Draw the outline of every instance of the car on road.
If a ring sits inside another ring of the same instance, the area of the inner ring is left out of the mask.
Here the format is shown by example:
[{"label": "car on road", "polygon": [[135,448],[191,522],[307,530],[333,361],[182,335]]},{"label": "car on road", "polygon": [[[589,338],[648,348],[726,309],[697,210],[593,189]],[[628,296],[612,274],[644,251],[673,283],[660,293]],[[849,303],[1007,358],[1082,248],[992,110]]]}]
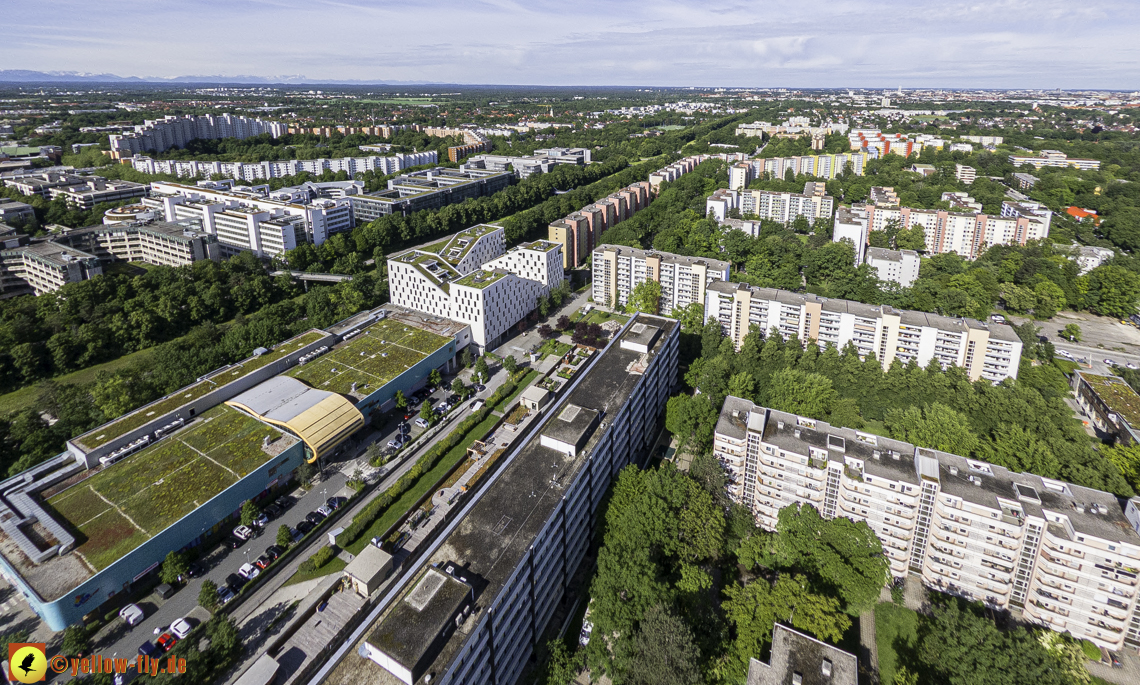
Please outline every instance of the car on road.
[{"label": "car on road", "polygon": [[283,510],[288,509],[294,503],[292,498],[288,495],[284,495],[279,497],[275,500],[275,504]]},{"label": "car on road", "polygon": [[315,528],[316,524],[306,518],[298,523],[296,526],[297,531],[301,533],[302,536],[307,534]]},{"label": "car on road", "polygon": [[191,632],[192,627],[186,618],[181,618],[172,623],[169,630],[172,635],[179,640],[183,639]]},{"label": "car on road", "polygon": [[333,510],[337,509],[346,501],[345,498],[334,496],[326,499],[326,506]]},{"label": "car on road", "polygon": [[1103,363],[1110,366],[1114,366],[1118,363],[1110,358],[1104,358]]},{"label": "car on road", "polygon": [[125,606],[119,611],[119,615],[127,624],[132,627],[141,623],[144,617],[144,612],[138,605],[133,603]]},{"label": "car on road", "polygon": [[272,560],[276,560],[283,554],[285,550],[281,547],[277,545],[272,545],[266,550],[265,554]]},{"label": "car on road", "polygon": [[331,515],[332,511],[327,505],[322,505],[316,509],[316,513],[321,514],[325,518]]},{"label": "car on road", "polygon": [[402,441],[398,437],[391,440],[387,443],[387,446],[394,449],[398,449],[403,445]]},{"label": "car on road", "polygon": [[476,411],[480,409],[484,406],[484,400],[478,399],[472,403],[471,408],[472,411]]},{"label": "car on road", "polygon": [[290,528],[289,532],[293,542],[296,543],[300,541],[304,536],[302,532],[296,528]]},{"label": "car on road", "polygon": [[247,580],[251,580],[255,578],[260,574],[260,570],[252,564],[246,563],[241,566],[238,571],[238,575]]},{"label": "car on road", "polygon": [[251,528],[245,525],[240,525],[233,530],[233,536],[243,541],[247,541],[253,538],[255,534]]},{"label": "car on road", "polygon": [[273,559],[266,554],[262,554],[254,562],[258,569],[264,570],[272,563]]},{"label": "car on road", "polygon": [[405,421],[401,421],[398,425],[398,431],[401,433],[406,433],[410,432],[410,425]]},{"label": "car on road", "polygon": [[306,515],[306,520],[313,524],[315,526],[321,523],[326,517],[318,511],[314,511]]},{"label": "car on road", "polygon": [[225,540],[225,545],[230,549],[237,549],[241,547],[245,544],[245,541],[235,536],[230,535]]},{"label": "car on road", "polygon": [[449,404],[453,406],[462,400],[460,396],[456,394],[452,394],[447,397],[445,401]]},{"label": "car on road", "polygon": [[235,598],[236,593],[227,586],[222,586],[217,589],[217,594],[219,605],[224,605]]},{"label": "car on road", "polygon": [[227,575],[225,583],[230,589],[236,593],[238,591],[244,586],[247,581],[234,573],[232,573]]},{"label": "car on road", "polygon": [[164,632],[158,639],[156,642],[156,646],[164,652],[170,651],[178,641],[173,635],[168,632]]},{"label": "car on road", "polygon": [[1130,362],[1128,362],[1125,366],[1129,369],[1133,370],[1137,370],[1140,369],[1140,365]]},{"label": "car on road", "polygon": [[429,426],[429,422],[425,419],[420,417],[415,420],[415,425],[425,430]]},{"label": "car on road", "polygon": [[255,517],[252,522],[252,526],[255,528],[264,528],[269,522],[269,518],[263,511]]},{"label": "car on road", "polygon": [[593,624],[589,621],[584,621],[579,638],[579,644],[584,647],[588,645],[592,634]]},{"label": "car on road", "polygon": [[138,652],[140,656],[156,657],[162,653],[159,648],[149,641],[146,641],[139,647]]},{"label": "car on road", "polygon": [[1073,354],[1065,350],[1057,350],[1056,353],[1061,356],[1071,360],[1073,359]]},{"label": "car on road", "polygon": [[274,504],[270,504],[263,509],[263,513],[271,519],[275,519],[279,517],[283,512],[278,506]]},{"label": "car on road", "polygon": [[191,578],[196,578],[200,577],[206,573],[208,569],[205,566],[198,562],[189,562],[187,569],[187,575]]},{"label": "car on road", "polygon": [[473,385],[473,386],[476,392],[482,392],[486,390],[486,389],[485,385],[478,383],[477,383]]}]

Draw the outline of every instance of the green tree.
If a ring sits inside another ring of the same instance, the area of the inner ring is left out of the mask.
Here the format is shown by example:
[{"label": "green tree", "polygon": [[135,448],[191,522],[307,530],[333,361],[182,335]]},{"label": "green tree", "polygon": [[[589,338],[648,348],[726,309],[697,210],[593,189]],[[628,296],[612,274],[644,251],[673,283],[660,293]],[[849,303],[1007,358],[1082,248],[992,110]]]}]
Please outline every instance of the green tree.
[{"label": "green tree", "polygon": [[419,413],[419,417],[430,423],[434,423],[435,415],[431,406],[430,400],[425,399],[421,405]]},{"label": "green tree", "polygon": [[405,409],[408,405],[408,400],[402,390],[397,390],[393,398],[396,407],[400,409]]},{"label": "green tree", "polygon": [[773,374],[766,390],[768,407],[811,418],[822,419],[827,417],[833,403],[838,396],[830,379],[825,376],[814,373],[807,373],[799,369],[791,368],[784,368]]},{"label": "green tree", "polygon": [[892,409],[887,412],[884,418],[884,422],[892,437],[909,442],[919,446],[931,448],[958,455],[970,455],[977,449],[979,442],[978,438],[971,429],[969,421],[966,416],[943,404],[937,402],[919,407],[910,407],[904,410]]},{"label": "green tree", "polygon": [[160,569],[160,579],[163,583],[174,584],[187,574],[188,570],[188,561],[182,553],[175,551],[170,551],[166,557]]},{"label": "green tree", "polygon": [[285,549],[289,548],[293,543],[293,539],[288,526],[286,525],[280,525],[276,534],[276,539],[275,541],[277,545]]},{"label": "green tree", "polygon": [[485,357],[481,356],[475,363],[474,374],[479,377],[480,382],[486,383],[490,378],[490,372]]},{"label": "green tree", "polygon": [[647,611],[633,640],[633,647],[623,681],[635,685],[696,685],[702,682],[699,666],[699,652],[695,644],[692,632],[682,619],[672,614],[662,604],[656,604]]},{"label": "green tree", "polygon": [[755,381],[750,373],[746,372],[740,372],[732,375],[729,379],[727,393],[729,395],[746,399],[752,399],[755,392]]},{"label": "green tree", "polygon": [[198,597],[198,603],[205,608],[212,611],[218,606],[219,599],[218,594],[218,587],[214,581],[208,579],[203,581]]},{"label": "green tree", "polygon": [[299,483],[303,486],[307,486],[312,480],[316,472],[316,468],[311,463],[304,461],[296,468],[296,475]]},{"label": "green tree", "polygon": [[1052,318],[1057,312],[1065,307],[1066,303],[1064,291],[1056,284],[1051,281],[1044,280],[1035,285],[1034,292],[1036,303],[1034,309],[1035,318],[1044,319]]},{"label": "green tree", "polygon": [[1004,283],[1002,286],[1001,297],[1006,309],[1012,312],[1023,313],[1030,311],[1036,306],[1037,302],[1036,297],[1030,289],[1011,283]]},{"label": "green tree", "polygon": [[693,302],[683,308],[674,309],[672,313],[680,322],[684,333],[700,333],[704,322],[704,308],[703,303],[697,302]]},{"label": "green tree", "polygon": [[472,360],[472,354],[470,348],[465,347],[460,354],[460,364],[462,368],[467,368],[471,366]]},{"label": "green tree", "polygon": [[246,500],[241,507],[241,524],[247,526],[252,525],[254,521],[260,514],[260,510],[252,500]]},{"label": "green tree", "polygon": [[897,249],[902,250],[912,250],[920,252],[925,252],[927,248],[925,240],[925,230],[922,226],[915,224],[909,229],[904,229],[900,231],[896,240]]},{"label": "green tree", "polygon": [[666,428],[679,439],[679,450],[692,442],[693,451],[699,453],[711,445],[717,414],[705,395],[693,396],[681,394],[670,398],[667,403],[666,418]]},{"label": "green tree", "polygon": [[1088,308],[1094,313],[1117,318],[1125,318],[1137,312],[1137,302],[1140,297],[1140,276],[1122,267],[1111,264],[1105,264],[1097,267],[1081,278],[1086,289],[1085,298]]},{"label": "green tree", "polygon": [[661,286],[659,282],[652,280],[645,280],[635,285],[633,290],[630,296],[629,303],[630,308],[639,312],[649,314],[658,314],[661,296]]},{"label": "green tree", "polygon": [[504,356],[502,364],[504,369],[506,370],[508,374],[513,375],[518,369],[518,361],[511,355],[509,354]]},{"label": "green tree", "polygon": [[432,369],[429,375],[428,380],[429,384],[433,386],[438,387],[442,384],[442,376],[438,369]]},{"label": "green tree", "polygon": [[453,381],[451,388],[451,391],[463,398],[466,398],[468,394],[468,387],[460,378],[456,377]]},{"label": "green tree", "polygon": [[546,669],[539,681],[541,685],[570,685],[582,669],[582,658],[580,653],[570,651],[563,640],[556,639],[548,642],[547,647],[550,655],[546,665]]},{"label": "green tree", "polygon": [[1065,325],[1062,331],[1062,336],[1074,342],[1081,342],[1082,331],[1079,325],[1075,323],[1071,323]]},{"label": "green tree", "polygon": [[84,624],[74,624],[66,627],[63,634],[61,650],[63,654],[70,656],[77,656],[86,655],[90,650],[90,643],[91,633]]}]

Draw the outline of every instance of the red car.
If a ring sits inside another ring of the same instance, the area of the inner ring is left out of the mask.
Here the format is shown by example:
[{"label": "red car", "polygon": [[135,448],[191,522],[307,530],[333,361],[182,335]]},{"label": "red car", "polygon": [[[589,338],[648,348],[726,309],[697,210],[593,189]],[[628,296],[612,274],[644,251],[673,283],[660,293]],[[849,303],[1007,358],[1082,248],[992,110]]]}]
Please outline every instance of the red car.
[{"label": "red car", "polygon": [[163,652],[168,652],[175,646],[178,640],[167,631],[160,636],[156,642],[157,646],[162,649]]}]

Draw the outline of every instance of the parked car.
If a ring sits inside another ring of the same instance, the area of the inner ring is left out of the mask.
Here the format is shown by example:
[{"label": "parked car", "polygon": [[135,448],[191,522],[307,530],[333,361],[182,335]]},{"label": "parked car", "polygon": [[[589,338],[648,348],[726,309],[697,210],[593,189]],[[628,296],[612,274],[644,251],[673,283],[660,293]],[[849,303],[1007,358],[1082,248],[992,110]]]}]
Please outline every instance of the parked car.
[{"label": "parked car", "polygon": [[588,645],[592,634],[593,624],[589,621],[584,621],[580,634],[579,641],[580,645],[584,647]]},{"label": "parked car", "polygon": [[1104,358],[1103,363],[1110,366],[1114,366],[1118,363],[1109,358]]},{"label": "parked car", "polygon": [[1002,324],[1006,323],[1006,320],[1004,316],[997,314],[993,314],[991,317],[991,321],[995,323]]},{"label": "parked car", "polygon": [[471,408],[472,411],[476,411],[480,409],[484,406],[484,400],[478,399],[472,403]]},{"label": "parked car", "polygon": [[136,604],[131,604],[124,606],[119,612],[119,616],[126,622],[128,626],[134,626],[142,622],[144,615],[143,610]]},{"label": "parked car", "polygon": [[165,632],[160,636],[156,642],[156,646],[164,652],[168,652],[174,647],[178,640],[169,632]]},{"label": "parked car", "polygon": [[1065,350],[1059,350],[1058,349],[1057,354],[1068,359],[1073,359],[1073,355],[1069,352]]},{"label": "parked car", "polygon": [[325,505],[322,505],[316,509],[316,513],[321,514],[324,519],[331,515],[332,511],[330,508]]},{"label": "parked car", "polygon": [[482,384],[477,383],[472,386],[475,388],[476,392],[482,392],[486,390],[486,387]]},{"label": "parked car", "polygon": [[325,516],[320,513],[316,511],[310,513],[306,515],[306,520],[311,523],[315,526],[320,524],[324,520]]},{"label": "parked car", "polygon": [[255,517],[252,522],[253,527],[258,528],[263,528],[267,525],[269,521],[269,517],[263,512]]},{"label": "parked car", "polygon": [[156,657],[161,654],[161,650],[149,641],[146,641],[139,647],[138,652],[140,656]]},{"label": "parked car", "polygon": [[273,559],[266,554],[263,554],[257,558],[254,563],[258,569],[264,570],[272,563]]},{"label": "parked car", "polygon": [[406,433],[410,432],[410,425],[405,421],[401,421],[398,425],[398,431],[401,433]]},{"label": "parked car", "polygon": [[183,639],[191,632],[192,628],[191,624],[184,617],[175,621],[170,627],[170,633],[179,640]]},{"label": "parked car", "polygon": [[255,578],[260,574],[260,570],[252,564],[246,563],[241,566],[238,571],[238,575],[247,580],[251,580]]},{"label": "parked car", "polygon": [[398,449],[402,446],[402,442],[399,438],[395,438],[387,442],[387,446],[394,449]]},{"label": "parked car", "polygon": [[297,530],[302,536],[308,534],[316,525],[311,521],[306,518],[298,523],[296,527]]},{"label": "parked car", "polygon": [[281,509],[274,504],[269,504],[262,512],[271,519],[275,519],[279,517],[283,513]]},{"label": "parked car", "polygon": [[333,510],[337,509],[346,501],[345,498],[334,496],[326,499],[326,506]]},{"label": "parked car", "polygon": [[283,554],[285,550],[281,547],[276,545],[271,545],[266,551],[266,555],[272,560],[276,560]]},{"label": "parked car", "polygon": [[287,509],[294,503],[291,497],[287,495],[284,495],[279,497],[275,500],[275,504],[283,510]]},{"label": "parked car", "polygon": [[236,574],[232,573],[227,575],[226,581],[225,585],[231,589],[235,593],[239,591],[244,586],[247,581]]},{"label": "parked car", "polygon": [[192,562],[188,564],[187,575],[191,578],[196,578],[200,577],[206,573],[208,569],[203,565],[197,562]]},{"label": "parked car", "polygon": [[415,424],[419,427],[425,429],[429,426],[429,422],[425,419],[420,417],[415,420]]},{"label": "parked car", "polygon": [[243,541],[248,541],[254,537],[254,533],[252,529],[245,525],[240,525],[233,530],[233,535],[237,538]]},{"label": "parked car", "polygon": [[1135,364],[1135,363],[1130,362],[1126,364],[1126,368],[1133,370],[1137,370],[1140,369],[1140,365]]},{"label": "parked car", "polygon": [[224,605],[235,598],[236,594],[227,586],[222,586],[218,588],[217,593],[219,604]]},{"label": "parked car", "polygon": [[450,394],[446,399],[447,403],[453,406],[457,403],[461,401],[462,398],[456,394]]},{"label": "parked car", "polygon": [[228,536],[225,542],[227,546],[231,549],[237,549],[246,544],[244,540],[235,536]]},{"label": "parked car", "polygon": [[[294,543],[298,542],[304,537],[304,533],[299,530],[295,528],[291,528],[289,532],[292,539]],[[308,523],[303,521],[302,523]]]}]

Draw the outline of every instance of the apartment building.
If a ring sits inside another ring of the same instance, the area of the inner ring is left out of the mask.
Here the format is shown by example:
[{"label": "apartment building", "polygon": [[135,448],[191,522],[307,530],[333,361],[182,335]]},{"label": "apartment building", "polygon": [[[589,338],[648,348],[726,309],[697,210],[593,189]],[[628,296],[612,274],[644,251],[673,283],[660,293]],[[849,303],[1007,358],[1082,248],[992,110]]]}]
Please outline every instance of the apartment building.
[{"label": "apartment building", "polygon": [[563,246],[564,269],[578,268],[582,266],[608,229],[648,206],[654,195],[652,183],[643,181],[634,183],[549,225],[548,230],[548,240]]},{"label": "apartment building", "polygon": [[465,170],[441,168],[412,172],[389,180],[387,190],[352,196],[350,200],[357,223],[367,223],[391,214],[406,215],[417,211],[440,208],[467,200],[491,195],[509,186],[513,181],[513,173],[470,168]]},{"label": "apartment building", "polygon": [[197,177],[209,179],[217,176],[238,180],[250,181],[293,176],[303,172],[318,175],[328,171],[334,173],[344,171],[352,178],[355,174],[370,171],[385,175],[395,173],[411,167],[438,163],[438,153],[433,150],[414,153],[397,153],[390,156],[378,156],[269,161],[252,163],[212,161],[174,160],[157,160],[141,155],[131,158],[130,162],[137,172],[152,174],[166,174],[189,178]]},{"label": "apartment building", "polygon": [[203,115],[167,116],[160,120],[147,120],[141,125],[135,126],[133,132],[109,135],[111,156],[117,160],[147,151],[161,152],[171,148],[184,147],[190,141],[196,139],[247,138],[263,134],[276,138],[287,132],[287,126],[279,122],[268,122],[260,119],[226,114],[214,115]]},{"label": "apartment building", "polygon": [[454,162],[458,162],[465,157],[482,152],[489,152],[493,149],[493,145],[488,139],[487,141],[448,147],[447,149],[449,161]]},{"label": "apartment building", "polygon": [[983,145],[985,147],[995,147],[1002,144],[1004,139],[1002,136],[965,135],[963,135],[958,138],[967,141]]},{"label": "apartment building", "polygon": [[1070,251],[1070,258],[1076,261],[1080,269],[1079,274],[1082,275],[1111,260],[1116,255],[1112,249],[1093,246],[1082,246],[1074,243]]},{"label": "apartment building", "polygon": [[895,250],[867,246],[863,260],[876,272],[876,277],[882,281],[895,283],[902,287],[910,287],[918,279],[921,259],[918,253],[912,250]]},{"label": "apartment building", "polygon": [[611,245],[601,245],[593,252],[593,272],[592,295],[595,303],[626,306],[636,285],[646,281],[657,281],[661,286],[661,297],[658,313],[668,316],[676,309],[683,308],[694,302],[704,303],[706,290],[713,282],[729,280],[730,264],[724,261]]},{"label": "apartment building", "polygon": [[713,157],[709,155],[693,155],[680,160],[650,174],[648,180],[654,196],[658,194],[662,183],[675,181],[683,175],[692,171],[701,163]]},{"label": "apartment building", "polygon": [[537,150],[530,156],[515,156],[486,154],[469,157],[460,167],[461,172],[470,169],[481,169],[495,171],[511,171],[522,180],[539,173],[548,173],[560,165],[585,165],[590,163],[591,151],[586,148],[551,148]]},{"label": "apartment building", "polygon": [[2,178],[4,186],[11,188],[24,195],[33,196],[39,196],[49,200],[51,189],[82,185],[91,178],[70,173],[52,172],[40,172],[36,173],[28,172]]},{"label": "apartment building", "polygon": [[1074,395],[1084,414],[1099,431],[1109,434],[1118,444],[1126,446],[1140,443],[1140,395],[1120,377],[1096,374],[1077,369],[1073,375],[1072,384]]},{"label": "apartment building", "polygon": [[22,223],[34,218],[34,210],[31,205],[25,203],[14,201],[10,201],[4,198],[0,198],[0,223],[9,222],[15,222]]},{"label": "apartment building", "polygon": [[1019,190],[1030,190],[1035,186],[1039,179],[1031,174],[1023,173],[1013,173],[1013,179]]},{"label": "apartment building", "polygon": [[1098,170],[1100,166],[1100,160],[1073,158],[1069,158],[1065,153],[1055,150],[1040,150],[1037,156],[1009,154],[1009,161],[1016,167],[1031,165],[1038,170],[1044,167],[1071,167],[1083,170]]},{"label": "apartment building", "polygon": [[705,303],[705,319],[717,320],[738,349],[753,325],[766,335],[775,328],[784,339],[794,335],[805,344],[813,339],[821,346],[831,344],[840,349],[852,342],[862,357],[874,354],[886,370],[896,358],[905,364],[913,361],[923,368],[933,359],[944,368],[958,366],[964,369],[971,380],[985,379],[995,383],[1017,376],[1023,346],[1021,341],[1009,326],[988,324],[971,319],[957,319],[929,313],[892,308],[767,288],[753,287],[743,283],[713,282],[708,285]]},{"label": "apartment building", "polygon": [[95,256],[105,263],[117,261],[128,261],[175,267],[185,266],[204,259],[219,260],[222,254],[217,236],[205,232],[195,220],[187,220],[179,223],[153,222],[132,224],[120,223],[68,231],[54,238],[54,242]]},{"label": "apartment building", "polygon": [[85,177],[82,184],[54,187],[49,189],[48,193],[51,199],[62,198],[70,206],[78,209],[91,210],[99,203],[112,203],[137,198],[146,197],[150,191],[147,185],[128,181],[110,180],[99,177]]},{"label": "apartment building", "polygon": [[547,240],[521,244],[507,251],[504,228],[480,224],[430,244],[409,249],[391,256],[388,261],[391,300],[395,304],[470,325],[472,341],[479,351],[495,347],[511,327],[523,320],[537,305],[537,301],[564,280],[562,246]]},{"label": "apartment building", "polygon": [[888,154],[894,154],[906,157],[912,154],[919,155],[924,147],[922,143],[908,138],[905,134],[895,133],[885,133],[878,129],[853,129],[848,135],[851,150],[858,151],[862,150],[871,154],[873,158],[880,158]]},{"label": "apartment building", "polygon": [[955,211],[966,212],[971,211],[979,214],[983,209],[983,205],[967,193],[958,191],[959,192],[945,192],[941,195],[940,200],[949,203],[951,211]]},{"label": "apartment building", "polygon": [[822,218],[831,218],[834,207],[834,200],[831,196],[806,193],[802,194],[761,190],[741,190],[719,189],[706,199],[706,213],[722,222],[731,210],[735,209],[742,215],[752,215],[765,219],[788,223],[799,217],[805,217],[809,222]]},{"label": "apartment building", "polygon": [[86,280],[102,273],[102,267],[97,257],[91,254],[52,242],[38,242],[0,250],[0,297],[5,298],[26,294],[39,295],[57,290],[70,283]]},{"label": "apartment building", "polygon": [[955,164],[955,177],[960,182],[967,185],[971,185],[976,178],[976,170],[972,167],[960,164]]},{"label": "apartment building", "polygon": [[200,182],[195,186],[166,182],[151,183],[151,196],[142,203],[161,211],[168,222],[195,218],[207,233],[217,236],[224,257],[248,249],[259,256],[279,256],[284,251],[305,243],[320,245],[330,236],[338,232],[351,230],[354,220],[350,199],[319,198],[305,203],[271,199],[267,186],[251,188],[235,188],[231,181],[218,182]]},{"label": "apartment building", "polygon": [[927,587],[1010,611],[1024,619],[1114,651],[1140,644],[1140,612],[1135,611],[1140,572],[1140,497],[1124,501],[1108,493],[1024,473],[1013,473],[1002,467],[754,405],[746,400],[729,396],[725,402],[714,433],[714,453],[730,474],[729,495],[752,510],[759,525],[772,530],[782,506],[811,504],[826,518],[843,517],[867,523],[880,539],[894,578],[916,573]]},{"label": "apartment building", "polygon": [[[345,658],[362,660],[351,667],[360,682],[434,683],[517,683],[559,606],[572,606],[576,599],[572,580],[585,558],[596,531],[607,491],[623,466],[646,461],[670,394],[676,382],[679,324],[671,320],[638,314],[605,349],[588,360],[559,399],[540,413],[530,438],[504,455],[495,478],[474,496],[458,525],[449,530],[365,632],[359,655],[347,654]],[[480,589],[473,602],[467,589],[472,586]],[[438,577],[441,573],[459,580],[459,585]]]},{"label": "apartment building", "polygon": [[729,170],[730,177],[729,190],[743,190],[753,181],[765,177],[783,179],[789,170],[796,175],[801,174],[830,180],[835,178],[850,166],[851,173],[862,176],[868,155],[862,152],[844,153],[754,159],[732,165]]},{"label": "apartment building", "polygon": [[1025,245],[1029,240],[1042,239],[1048,235],[1052,213],[1037,203],[1003,202],[1001,217],[983,213],[901,207],[883,202],[876,203],[872,196],[872,202],[854,205],[837,212],[834,226],[833,239],[849,238],[853,240],[862,239],[855,246],[864,245],[870,232],[882,230],[892,221],[901,226],[922,226],[925,235],[926,253],[933,254],[953,252],[967,259],[975,259],[993,244],[1014,244]]}]

